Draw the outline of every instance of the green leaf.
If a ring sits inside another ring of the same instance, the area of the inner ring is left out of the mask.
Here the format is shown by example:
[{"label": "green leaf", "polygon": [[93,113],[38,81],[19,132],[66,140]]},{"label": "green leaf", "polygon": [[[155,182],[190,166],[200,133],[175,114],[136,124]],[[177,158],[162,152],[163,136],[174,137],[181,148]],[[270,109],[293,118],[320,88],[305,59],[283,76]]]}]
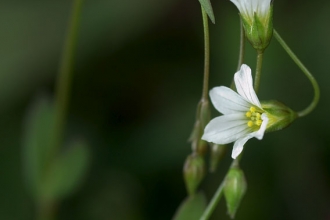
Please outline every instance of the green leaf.
[{"label": "green leaf", "polygon": [[199,0],[200,3],[203,8],[209,17],[213,24],[215,24],[215,19],[212,6],[210,0]]},{"label": "green leaf", "polygon": [[179,207],[173,219],[174,220],[199,220],[206,208],[207,204],[206,198],[203,192],[199,192],[199,193],[192,196],[186,198]]},{"label": "green leaf", "polygon": [[79,185],[82,181],[88,169],[89,161],[89,154],[88,147],[86,142],[79,140],[74,142],[61,154],[54,160],[50,166],[49,170],[45,177],[42,187],[42,193],[44,198],[52,200],[62,198],[73,192]]},{"label": "green leaf", "polygon": [[50,145],[49,140],[51,135],[53,123],[54,115],[54,109],[52,104],[49,99],[45,97],[41,97],[32,105],[28,112],[24,126],[23,137],[23,164],[25,176],[27,183],[29,189],[34,196],[38,196],[39,192],[42,183],[42,177],[49,154],[50,150]]}]

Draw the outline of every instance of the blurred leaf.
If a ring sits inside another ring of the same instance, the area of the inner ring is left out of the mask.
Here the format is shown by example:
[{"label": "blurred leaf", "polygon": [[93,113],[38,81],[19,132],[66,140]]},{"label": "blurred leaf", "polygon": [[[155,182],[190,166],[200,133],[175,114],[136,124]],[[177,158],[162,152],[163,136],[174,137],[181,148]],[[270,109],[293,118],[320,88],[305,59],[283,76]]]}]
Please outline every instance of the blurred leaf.
[{"label": "blurred leaf", "polygon": [[194,195],[194,196],[187,197],[180,206],[177,211],[173,219],[174,220],[199,220],[203,213],[206,208],[207,204],[206,198],[203,192],[199,192],[199,193]]},{"label": "blurred leaf", "polygon": [[199,0],[200,3],[203,8],[208,15],[213,24],[215,24],[215,19],[212,6],[210,0]]},{"label": "blurred leaf", "polygon": [[50,168],[45,177],[42,188],[43,197],[47,199],[57,199],[62,198],[69,194],[73,192],[74,190],[79,184],[87,171],[88,166],[89,162],[89,156],[88,147],[86,142],[79,140],[74,142],[69,146],[67,150],[60,155],[53,162],[50,166]]},{"label": "blurred leaf", "polygon": [[23,138],[23,164],[28,186],[34,195],[38,194],[38,190],[40,189],[40,185],[42,180],[42,173],[44,172],[45,166],[44,166],[47,160],[50,146],[49,141],[52,129],[54,111],[53,106],[48,98],[42,97],[37,100],[32,106],[27,115],[24,131]]}]

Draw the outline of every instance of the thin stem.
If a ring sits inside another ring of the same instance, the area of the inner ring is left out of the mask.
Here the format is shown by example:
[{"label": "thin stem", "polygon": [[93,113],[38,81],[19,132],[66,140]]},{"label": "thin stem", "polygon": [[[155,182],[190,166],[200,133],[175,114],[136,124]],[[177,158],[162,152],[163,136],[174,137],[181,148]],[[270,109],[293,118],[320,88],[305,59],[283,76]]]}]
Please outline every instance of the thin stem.
[{"label": "thin stem", "polygon": [[263,57],[263,51],[257,51],[258,55],[257,53],[257,61],[255,77],[254,85],[254,89],[256,93],[258,92],[259,88],[261,73]]},{"label": "thin stem", "polygon": [[[238,71],[240,70],[241,66],[242,65],[244,61],[245,49],[245,33],[242,21],[240,18],[240,45],[239,54],[237,70]],[[230,88],[234,90],[235,88],[235,84],[233,79],[230,87]]]},{"label": "thin stem", "polygon": [[59,72],[56,84],[56,89],[55,112],[55,118],[52,143],[52,152],[50,155],[52,158],[57,152],[63,139],[63,132],[69,99],[71,87],[71,81],[72,81],[74,57],[77,41],[78,28],[80,20],[80,16],[82,7],[82,0],[74,0],[73,9],[65,43],[61,61],[60,66]]},{"label": "thin stem", "polygon": [[203,22],[204,32],[204,73],[203,88],[202,99],[203,101],[207,101],[208,100],[208,96],[209,76],[210,56],[210,46],[209,33],[208,18],[207,14],[202,6],[201,6]]},{"label": "thin stem", "polygon": [[314,91],[314,97],[312,101],[309,106],[304,109],[305,110],[300,111],[297,113],[299,117],[302,117],[307,115],[312,112],[317,105],[320,97],[320,91],[319,86],[317,82],[313,76],[292,51],[282,38],[280,36],[276,30],[274,28],[274,35],[277,40],[288,54],[292,59],[298,66],[310,81],[313,87]]},{"label": "thin stem", "polygon": [[[211,216],[213,212],[220,200],[223,193],[223,190],[225,185],[226,175],[223,181],[222,181],[212,199],[208,205],[206,209],[200,219],[201,220],[208,220]],[[241,158],[241,156],[240,155],[237,159],[233,160],[231,165],[229,169],[233,167],[238,166],[239,161]]]},{"label": "thin stem", "polygon": [[242,21],[240,18],[240,47],[238,63],[237,70],[238,71],[240,70],[242,63],[243,65],[244,60],[245,44],[245,33]]}]

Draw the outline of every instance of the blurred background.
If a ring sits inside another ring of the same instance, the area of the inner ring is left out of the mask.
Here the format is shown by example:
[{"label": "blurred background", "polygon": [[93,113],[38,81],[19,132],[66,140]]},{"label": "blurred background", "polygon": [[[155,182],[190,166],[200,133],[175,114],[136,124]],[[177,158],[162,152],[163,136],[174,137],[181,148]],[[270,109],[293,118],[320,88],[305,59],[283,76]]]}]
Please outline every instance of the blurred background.
[{"label": "blurred background", "polygon": [[[171,219],[180,203],[186,196],[182,173],[183,162],[191,150],[187,141],[194,123],[196,106],[201,96],[203,72],[203,32],[199,1],[178,0],[157,1],[149,0],[84,0],[74,74],[67,120],[67,133],[84,137],[89,144],[90,164],[88,171],[77,188],[57,205],[57,220],[118,220]],[[330,27],[330,1],[291,0],[274,2],[274,26],[319,82],[321,89],[321,100],[316,110],[305,118],[299,119],[288,128],[279,132],[267,134],[262,141],[254,139],[247,143],[241,165],[246,175],[248,189],[235,219],[330,220],[330,144],[328,110],[330,106],[329,92]],[[1,0],[0,7],[0,154],[0,219],[8,220],[35,219],[36,209],[33,198],[27,188],[23,170],[23,129],[28,109],[42,93],[54,98],[54,86],[73,1],[63,0],[52,1],[28,0]],[[309,104],[313,96],[311,84],[274,38],[265,54],[259,94],[261,100],[276,99],[283,102],[295,110],[301,110]],[[229,85],[236,69],[239,46],[239,20],[237,8],[229,1],[212,1],[216,20],[216,25],[210,25],[211,43],[211,65],[210,88],[221,85]],[[210,200],[232,161],[228,152],[215,173],[208,175],[201,186]],[[255,51],[247,44],[245,63],[255,69]],[[211,219],[227,219],[225,204],[223,199]],[[213,108],[212,117],[219,116]],[[229,144],[228,151],[233,147]]]}]

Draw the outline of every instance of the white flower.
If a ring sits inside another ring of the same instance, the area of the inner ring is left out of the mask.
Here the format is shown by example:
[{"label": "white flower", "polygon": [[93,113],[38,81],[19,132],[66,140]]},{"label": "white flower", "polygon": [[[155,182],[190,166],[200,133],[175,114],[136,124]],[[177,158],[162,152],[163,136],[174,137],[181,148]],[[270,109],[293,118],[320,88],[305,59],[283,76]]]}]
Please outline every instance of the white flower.
[{"label": "white flower", "polygon": [[268,17],[269,13],[270,6],[271,4],[271,0],[229,0],[234,3],[240,12],[241,15],[252,24],[252,22],[254,18],[254,12],[261,20],[265,20]]},{"label": "white flower", "polygon": [[235,74],[234,79],[238,94],[229,88],[222,86],[213,88],[210,92],[211,101],[216,109],[224,115],[215,118],[210,121],[205,128],[202,138],[204,140],[218,144],[227,144],[235,141],[231,157],[235,159],[242,152],[244,144],[250,139],[254,137],[260,140],[262,139],[269,120],[259,101],[253,88],[251,70],[247,65],[243,64],[240,70]]}]

